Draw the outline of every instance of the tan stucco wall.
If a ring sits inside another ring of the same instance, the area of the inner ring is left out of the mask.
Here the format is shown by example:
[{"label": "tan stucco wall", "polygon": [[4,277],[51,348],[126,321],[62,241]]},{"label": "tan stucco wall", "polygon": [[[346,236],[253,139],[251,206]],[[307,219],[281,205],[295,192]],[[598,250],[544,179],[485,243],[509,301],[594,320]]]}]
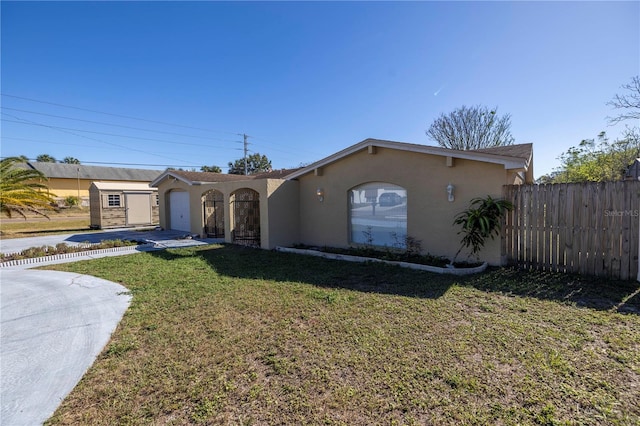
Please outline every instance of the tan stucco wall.
[{"label": "tan stucco wall", "polygon": [[300,238],[299,233],[299,223],[300,219],[299,208],[299,185],[297,181],[286,181],[274,179],[267,180],[269,196],[268,223],[268,244],[267,248],[271,249],[277,246],[290,246],[299,242]]},{"label": "tan stucco wall", "polygon": [[89,188],[93,180],[80,179],[79,181],[76,179],[69,179],[51,178],[44,183],[49,187],[51,193],[60,198],[64,198],[68,196],[78,196],[78,192],[81,197],[89,197]]},{"label": "tan stucco wall", "polygon": [[208,191],[214,189],[220,191],[224,195],[225,242],[232,242],[231,237],[234,224],[231,203],[232,194],[236,191],[243,188],[249,188],[259,193],[260,201],[260,230],[261,248],[271,249],[279,245],[290,245],[296,243],[299,239],[298,228],[299,215],[298,206],[298,182],[275,179],[268,179],[211,183],[205,183],[191,186],[179,180],[168,178],[159,183],[158,188],[160,206],[164,206],[160,210],[160,226],[165,229],[169,229],[171,222],[170,218],[169,193],[174,190],[181,190],[189,192],[190,206],[190,233],[200,235],[204,235],[204,219],[202,203],[202,197]]},{"label": "tan stucco wall", "polygon": [[[471,199],[482,196],[502,197],[502,185],[514,183],[509,181],[509,174],[502,165],[454,158],[453,167],[447,167],[445,157],[382,148],[377,147],[374,154],[369,154],[366,149],[323,167],[317,177],[313,172],[300,177],[300,242],[309,245],[345,247],[349,246],[348,191],[353,187],[369,182],[387,182],[404,187],[407,192],[407,234],[421,241],[423,252],[452,257],[459,247],[460,237],[453,225],[454,216],[467,208]],[[488,242],[480,257],[492,264],[500,264],[500,243],[498,239]],[[449,183],[455,186],[455,202],[448,202],[446,188]],[[324,190],[324,201],[320,202],[316,194],[317,187]]]}]

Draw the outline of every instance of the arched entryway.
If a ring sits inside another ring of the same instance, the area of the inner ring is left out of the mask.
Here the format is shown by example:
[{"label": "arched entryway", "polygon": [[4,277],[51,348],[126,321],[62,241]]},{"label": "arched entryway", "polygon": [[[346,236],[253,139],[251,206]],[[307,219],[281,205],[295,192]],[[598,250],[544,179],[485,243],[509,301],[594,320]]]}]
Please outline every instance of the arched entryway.
[{"label": "arched entryway", "polygon": [[260,218],[259,193],[251,189],[243,188],[234,192],[231,197],[231,201],[233,214],[233,220],[232,241],[237,244],[256,246],[260,246]]},{"label": "arched entryway", "polygon": [[217,190],[209,190],[202,196],[203,206],[204,232],[207,237],[216,238],[224,238],[225,230],[224,219],[225,221],[224,210],[224,197],[223,193]]}]

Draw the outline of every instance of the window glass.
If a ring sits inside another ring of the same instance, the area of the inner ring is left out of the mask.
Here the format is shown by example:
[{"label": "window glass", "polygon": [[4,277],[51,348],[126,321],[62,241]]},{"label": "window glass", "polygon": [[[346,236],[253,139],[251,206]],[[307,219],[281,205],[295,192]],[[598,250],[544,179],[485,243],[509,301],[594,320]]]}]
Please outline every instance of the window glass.
[{"label": "window glass", "polygon": [[381,182],[372,182],[355,187],[349,191],[350,237],[350,242],[360,244],[406,248],[407,224],[407,193],[405,189],[393,184]]},{"label": "window glass", "polygon": [[108,206],[111,207],[119,207],[121,206],[120,199],[120,195],[114,194],[109,194],[108,197]]}]

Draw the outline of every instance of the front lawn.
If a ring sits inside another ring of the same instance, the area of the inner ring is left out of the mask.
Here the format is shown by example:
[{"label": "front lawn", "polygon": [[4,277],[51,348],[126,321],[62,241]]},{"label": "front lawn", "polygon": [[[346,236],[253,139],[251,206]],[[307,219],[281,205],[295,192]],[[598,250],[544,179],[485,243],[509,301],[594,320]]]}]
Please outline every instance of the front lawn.
[{"label": "front lawn", "polygon": [[214,246],[137,254],[61,265],[48,268],[85,273],[122,283],[132,292],[133,302],[103,353],[48,423],[105,425],[124,424],[182,425],[187,424],[334,424],[338,425],[407,424],[610,424],[631,425],[640,423],[640,325],[638,283],[601,282],[554,274],[530,273],[499,269],[466,278],[409,270],[381,264],[358,264],[231,246]]}]

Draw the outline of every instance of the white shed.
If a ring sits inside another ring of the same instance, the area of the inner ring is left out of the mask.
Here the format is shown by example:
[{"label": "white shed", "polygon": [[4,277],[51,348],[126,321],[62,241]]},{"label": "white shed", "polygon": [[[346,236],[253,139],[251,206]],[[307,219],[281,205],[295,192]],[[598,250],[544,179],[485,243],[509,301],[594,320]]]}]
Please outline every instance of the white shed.
[{"label": "white shed", "polygon": [[159,221],[159,211],[157,189],[143,183],[97,182],[93,182],[89,188],[90,208],[90,228],[99,229],[119,227],[128,227],[158,225]]}]

